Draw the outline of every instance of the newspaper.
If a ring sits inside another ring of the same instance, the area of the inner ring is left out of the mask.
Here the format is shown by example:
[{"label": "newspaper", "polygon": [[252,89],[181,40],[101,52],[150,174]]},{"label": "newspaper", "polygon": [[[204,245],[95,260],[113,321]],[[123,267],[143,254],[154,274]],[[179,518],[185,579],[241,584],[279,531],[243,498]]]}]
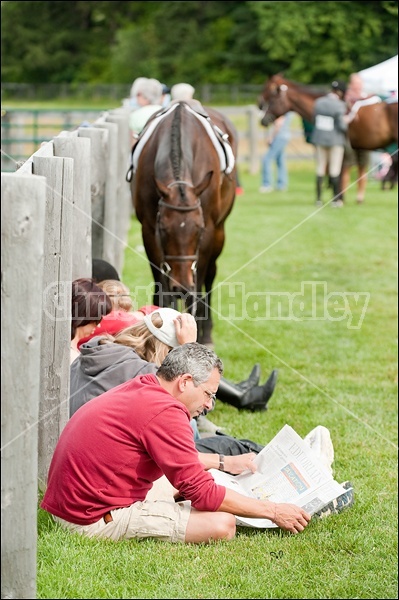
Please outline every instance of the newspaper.
[{"label": "newspaper", "polygon": [[[280,431],[255,458],[254,462],[257,466],[257,471],[253,473],[246,471],[236,476],[213,469],[209,470],[217,483],[249,497],[280,503],[291,503],[301,507],[311,515],[318,511],[329,502],[347,491],[333,477],[330,471],[320,460],[317,455],[289,425],[285,425]],[[271,528],[278,526],[267,519],[236,516],[237,525],[258,528]]]}]

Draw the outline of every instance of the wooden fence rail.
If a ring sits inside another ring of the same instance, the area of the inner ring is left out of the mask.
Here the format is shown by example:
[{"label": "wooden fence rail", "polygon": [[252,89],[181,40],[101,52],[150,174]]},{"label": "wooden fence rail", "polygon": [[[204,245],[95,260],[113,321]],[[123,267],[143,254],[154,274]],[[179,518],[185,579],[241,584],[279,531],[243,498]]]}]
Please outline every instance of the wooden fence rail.
[{"label": "wooden fence rail", "polygon": [[[63,128],[69,131],[74,130],[82,123],[89,123],[91,118],[99,120],[101,112],[75,109],[67,111],[57,110],[47,111],[43,109],[28,110],[18,109],[9,109],[3,105],[1,125],[2,149],[2,171],[15,171],[15,163],[13,157],[18,160],[29,157],[43,141],[48,139],[52,131],[58,131]],[[267,149],[266,138],[266,129],[260,125],[260,112],[254,103],[243,106],[231,106],[215,107],[231,119],[236,126],[239,134],[238,165],[253,174],[258,173],[262,156]],[[291,125],[291,140],[288,145],[286,153],[287,157],[293,159],[313,159],[313,146],[304,142],[303,124],[297,115]],[[113,110],[107,119],[107,123],[113,123],[118,117]]]},{"label": "wooden fence rail", "polygon": [[103,114],[91,127],[80,127],[74,132],[63,132],[42,146],[14,173],[2,173],[2,281],[1,300],[3,313],[1,350],[2,362],[2,458],[1,515],[2,523],[1,598],[36,598],[37,489],[44,489],[51,458],[60,434],[69,417],[70,322],[71,282],[78,277],[90,277],[92,256],[108,260],[121,272],[131,212],[130,185],[125,181],[130,149],[128,114],[123,108]]}]

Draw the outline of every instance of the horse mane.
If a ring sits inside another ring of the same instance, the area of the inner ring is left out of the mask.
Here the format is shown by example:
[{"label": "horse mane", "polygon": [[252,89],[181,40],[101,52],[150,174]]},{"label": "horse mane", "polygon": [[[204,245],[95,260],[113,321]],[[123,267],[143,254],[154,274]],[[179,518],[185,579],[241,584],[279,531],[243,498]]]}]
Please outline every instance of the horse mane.
[{"label": "horse mane", "polygon": [[171,185],[177,184],[182,202],[186,199],[184,186],[188,184],[182,180],[181,171],[182,158],[181,137],[181,111],[183,110],[183,106],[180,102],[175,110],[171,127],[171,156],[170,154],[173,176],[175,180]]},{"label": "horse mane", "polygon": [[171,160],[173,176],[176,181],[181,179],[180,175],[181,157],[181,108],[182,110],[181,104],[179,104],[173,114],[173,119],[171,129]]},{"label": "horse mane", "polygon": [[305,84],[286,78],[280,73],[277,76],[281,78],[288,84],[292,87],[299,92],[307,95],[311,95],[313,97],[317,97],[324,94],[328,92],[328,86],[324,85],[313,85]]}]

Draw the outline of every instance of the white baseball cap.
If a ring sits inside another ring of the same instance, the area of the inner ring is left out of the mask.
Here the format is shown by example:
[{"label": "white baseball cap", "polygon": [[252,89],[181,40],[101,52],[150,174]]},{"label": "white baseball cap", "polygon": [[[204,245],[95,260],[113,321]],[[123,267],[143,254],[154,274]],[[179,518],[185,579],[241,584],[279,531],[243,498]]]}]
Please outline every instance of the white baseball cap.
[{"label": "white baseball cap", "polygon": [[[180,345],[177,339],[174,321],[177,317],[181,316],[181,313],[171,308],[159,308],[144,317],[144,322],[151,333],[160,341],[173,348]],[[163,322],[161,327],[157,327],[152,320],[152,315],[159,315]]]}]

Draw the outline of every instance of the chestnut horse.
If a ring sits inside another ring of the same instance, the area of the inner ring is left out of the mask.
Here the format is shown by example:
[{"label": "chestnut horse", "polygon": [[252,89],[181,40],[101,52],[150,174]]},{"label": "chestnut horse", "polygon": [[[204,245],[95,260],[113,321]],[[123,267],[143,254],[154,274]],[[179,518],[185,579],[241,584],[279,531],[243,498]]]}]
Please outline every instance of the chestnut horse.
[{"label": "chestnut horse", "polygon": [[[216,262],[223,249],[225,238],[224,224],[233,207],[236,188],[236,174],[235,159],[237,151],[238,135],[232,123],[216,110],[207,108],[202,115],[194,109],[195,103],[175,102],[167,109],[157,113],[150,119],[141,135],[143,143],[137,160],[131,185],[132,198],[136,216],[141,224],[143,242],[151,268],[155,285],[153,303],[159,306],[172,306],[181,310],[187,310],[196,316],[198,328],[198,341],[204,344],[212,344],[212,316],[210,311],[212,287],[216,273]],[[228,148],[230,155],[223,154]],[[226,148],[227,139],[231,144]]]},{"label": "chestnut horse", "polygon": [[[296,112],[304,119],[310,123],[314,123],[314,103],[317,98],[327,93],[328,90],[320,91],[308,86],[291,81],[278,74],[271,77],[266,81],[258,102],[259,107],[265,112],[261,121],[262,125],[267,126],[278,117],[290,111]],[[393,143],[398,143],[398,103],[380,102],[363,106],[359,109],[355,117],[348,126],[348,134],[351,145],[354,149],[376,150],[385,148]]]}]

